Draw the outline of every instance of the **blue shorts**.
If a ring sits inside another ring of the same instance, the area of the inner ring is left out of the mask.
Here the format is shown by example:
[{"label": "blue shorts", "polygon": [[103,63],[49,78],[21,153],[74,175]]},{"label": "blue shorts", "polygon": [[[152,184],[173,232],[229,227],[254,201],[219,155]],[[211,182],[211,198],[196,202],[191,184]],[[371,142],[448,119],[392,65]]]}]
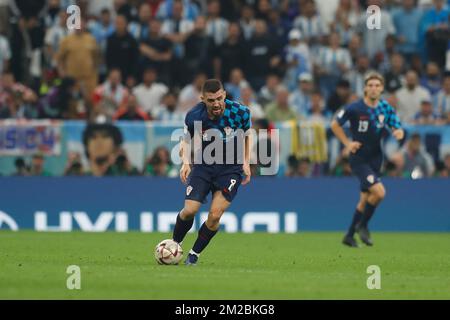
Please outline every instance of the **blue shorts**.
[{"label": "blue shorts", "polygon": [[220,190],[227,201],[232,202],[242,181],[243,174],[242,165],[194,165],[188,179],[188,185],[186,189],[186,194],[185,199],[197,201],[205,204],[207,195],[211,192],[212,194]]},{"label": "blue shorts", "polygon": [[381,182],[381,168],[383,160],[382,154],[374,157],[369,160],[365,159],[355,156],[350,156],[350,164],[353,174],[359,179],[361,192],[368,192],[369,188],[378,183]]}]

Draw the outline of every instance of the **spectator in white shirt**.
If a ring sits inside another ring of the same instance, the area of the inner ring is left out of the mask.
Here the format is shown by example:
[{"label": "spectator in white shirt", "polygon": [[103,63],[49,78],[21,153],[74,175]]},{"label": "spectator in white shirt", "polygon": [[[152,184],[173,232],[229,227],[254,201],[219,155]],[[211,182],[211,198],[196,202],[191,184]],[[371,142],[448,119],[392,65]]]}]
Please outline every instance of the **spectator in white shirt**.
[{"label": "spectator in white shirt", "polygon": [[182,112],[186,112],[188,111],[200,102],[201,90],[203,84],[207,79],[207,74],[199,72],[194,78],[191,84],[186,85],[181,91],[179,96],[179,100],[178,111]]},{"label": "spectator in white shirt", "polygon": [[213,38],[216,46],[221,45],[226,39],[228,35],[228,28],[229,24],[227,20],[226,20],[220,16],[220,2],[217,0],[212,0],[208,2],[207,9],[208,13],[207,16],[207,34]]},{"label": "spectator in white shirt", "polygon": [[420,107],[421,101],[426,100],[430,100],[431,98],[429,91],[423,87],[419,85],[418,76],[416,72],[411,70],[406,73],[405,80],[406,84],[395,93],[398,102],[397,111],[400,118],[403,123],[412,123],[414,120],[414,116],[420,111]]},{"label": "spectator in white shirt", "polygon": [[436,94],[435,103],[435,110],[444,118],[450,123],[450,71],[447,71],[444,76],[442,89]]},{"label": "spectator in white shirt", "polygon": [[1,34],[0,35],[0,74],[2,74],[4,70],[8,70],[9,64],[9,62],[11,58],[11,52],[9,42],[7,38]]},{"label": "spectator in white shirt", "polygon": [[143,79],[142,83],[137,86],[132,90],[137,99],[138,103],[144,111],[154,117],[153,113],[154,109],[161,104],[161,100],[164,95],[168,92],[168,87],[161,83],[156,82],[158,77],[157,72],[154,68],[147,68],[143,74]]},{"label": "spectator in white shirt", "polygon": [[242,104],[248,107],[250,111],[251,118],[252,120],[256,120],[261,119],[265,117],[265,115],[264,111],[261,106],[256,100],[252,89],[249,85],[247,85],[243,87],[242,86],[240,95]]},{"label": "spectator in white shirt", "polygon": [[176,94],[172,92],[167,92],[163,97],[160,105],[155,108],[152,116],[154,120],[162,121],[167,122],[182,122],[187,114],[178,110],[177,106],[178,102],[178,98]]}]

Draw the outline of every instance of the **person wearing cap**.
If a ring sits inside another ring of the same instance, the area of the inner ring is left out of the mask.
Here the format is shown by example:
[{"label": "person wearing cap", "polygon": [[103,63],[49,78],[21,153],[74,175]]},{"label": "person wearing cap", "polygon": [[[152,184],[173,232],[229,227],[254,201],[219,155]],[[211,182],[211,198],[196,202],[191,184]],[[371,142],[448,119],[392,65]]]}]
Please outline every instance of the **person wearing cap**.
[{"label": "person wearing cap", "polygon": [[305,118],[310,110],[311,99],[311,95],[314,89],[313,79],[311,73],[303,73],[298,76],[298,85],[296,89],[290,94],[289,99],[289,103],[296,113]]},{"label": "person wearing cap", "polygon": [[415,114],[414,118],[413,123],[417,125],[439,125],[444,124],[444,122],[442,118],[433,110],[433,107],[431,99],[426,98],[421,101],[420,107],[420,111]]},{"label": "person wearing cap", "polygon": [[306,72],[311,72],[311,61],[309,49],[307,45],[302,41],[302,36],[301,32],[297,29],[292,29],[289,33],[288,37],[289,41],[284,50],[284,60],[287,67],[284,82],[290,91],[294,90],[297,84],[297,80],[300,74]]}]

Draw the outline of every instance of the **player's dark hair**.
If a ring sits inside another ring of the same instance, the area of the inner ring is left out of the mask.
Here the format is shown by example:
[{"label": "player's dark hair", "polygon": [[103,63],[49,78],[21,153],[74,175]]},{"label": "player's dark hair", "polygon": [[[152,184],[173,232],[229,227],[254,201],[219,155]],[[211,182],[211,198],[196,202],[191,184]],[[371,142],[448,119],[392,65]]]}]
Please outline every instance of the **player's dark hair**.
[{"label": "player's dark hair", "polygon": [[106,133],[106,135],[112,138],[115,146],[118,147],[123,143],[123,137],[121,132],[118,127],[111,124],[106,123],[104,124],[88,124],[84,130],[82,135],[82,139],[85,150],[86,157],[89,158],[88,143],[91,138],[93,138],[95,133],[100,131]]},{"label": "player's dark hair", "polygon": [[214,79],[209,79],[205,81],[202,87],[202,93],[215,93],[220,90],[223,89],[223,86],[220,80]]}]

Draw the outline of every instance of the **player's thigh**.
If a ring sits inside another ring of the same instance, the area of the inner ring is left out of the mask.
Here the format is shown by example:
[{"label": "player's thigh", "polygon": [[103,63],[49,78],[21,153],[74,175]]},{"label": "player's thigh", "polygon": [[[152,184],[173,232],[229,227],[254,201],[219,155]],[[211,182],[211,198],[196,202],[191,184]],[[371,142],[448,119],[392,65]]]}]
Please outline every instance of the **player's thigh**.
[{"label": "player's thigh", "polygon": [[360,188],[361,192],[368,192],[372,186],[376,185],[376,184],[380,183],[380,179],[378,173],[374,171],[370,164],[366,163],[362,163],[360,164],[356,164],[352,166],[352,170],[353,174],[357,177],[360,183]]},{"label": "player's thigh", "polygon": [[222,192],[218,190],[218,191],[214,192],[213,195],[210,210],[210,214],[214,215],[218,215],[219,217],[227,210],[231,203],[231,202],[227,200]]},{"label": "player's thigh", "polygon": [[379,200],[380,200],[384,199],[386,192],[384,185],[380,182],[378,182],[370,187],[369,189],[370,195],[376,196],[375,197]]},{"label": "player's thigh", "polygon": [[238,171],[233,171],[216,177],[216,178],[213,184],[212,191],[214,195],[217,190],[221,192],[223,197],[229,202],[231,203],[235,197],[241,184],[242,180],[242,173]]},{"label": "player's thigh", "polygon": [[186,189],[185,201],[189,200],[201,203],[206,203],[206,198],[208,194],[211,190],[211,177],[208,171],[203,169],[194,167],[190,174],[188,178],[188,185]]}]

